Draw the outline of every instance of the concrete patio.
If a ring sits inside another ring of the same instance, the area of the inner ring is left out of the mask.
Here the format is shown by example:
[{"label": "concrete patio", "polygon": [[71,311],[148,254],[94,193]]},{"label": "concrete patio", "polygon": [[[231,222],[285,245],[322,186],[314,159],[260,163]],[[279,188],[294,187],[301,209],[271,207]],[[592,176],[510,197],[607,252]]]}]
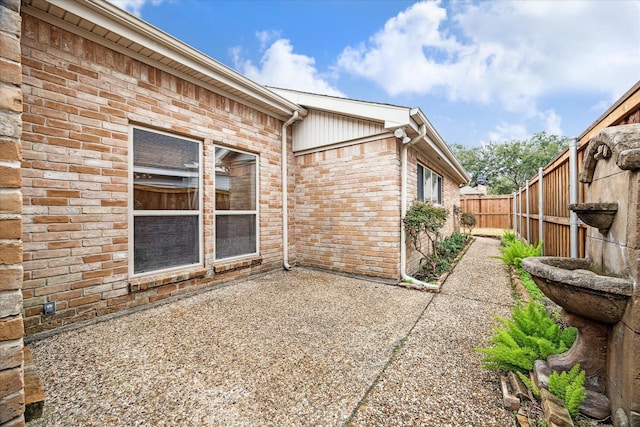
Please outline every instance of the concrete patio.
[{"label": "concrete patio", "polygon": [[497,374],[481,369],[481,355],[471,349],[485,345],[495,321],[493,314],[508,315],[512,302],[507,272],[492,255],[497,254],[498,240],[479,237],[444,284],[440,294],[426,293],[370,281],[303,269],[278,272],[217,289],[157,307],[63,333],[29,344],[47,389],[44,416],[29,426],[128,425],[225,425],[233,426],[338,425],[514,426],[513,415],[503,408]]}]

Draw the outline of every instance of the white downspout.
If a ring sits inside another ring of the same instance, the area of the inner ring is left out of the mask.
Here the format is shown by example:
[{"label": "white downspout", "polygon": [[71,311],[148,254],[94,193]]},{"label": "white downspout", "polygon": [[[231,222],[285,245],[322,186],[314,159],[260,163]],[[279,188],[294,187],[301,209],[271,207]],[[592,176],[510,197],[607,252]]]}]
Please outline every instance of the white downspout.
[{"label": "white downspout", "polygon": [[294,122],[301,119],[297,110],[294,112],[291,118],[283,124],[281,133],[282,137],[281,143],[282,183],[282,226],[283,256],[283,266],[286,271],[290,270],[291,266],[288,261],[289,256],[288,245],[288,170],[287,166],[288,162],[287,137],[287,128]]},{"label": "white downspout", "polygon": [[401,219],[400,253],[401,257],[400,262],[400,268],[401,280],[415,285],[419,285],[422,288],[430,290],[439,290],[439,286],[420,281],[410,276],[406,272],[406,264],[407,260],[406,247],[406,236],[404,222],[401,220],[405,217],[407,210],[407,177],[408,173],[407,168],[407,155],[409,147],[422,139],[426,136],[426,125],[420,125],[420,130],[418,135],[407,143],[403,144],[401,152]]}]

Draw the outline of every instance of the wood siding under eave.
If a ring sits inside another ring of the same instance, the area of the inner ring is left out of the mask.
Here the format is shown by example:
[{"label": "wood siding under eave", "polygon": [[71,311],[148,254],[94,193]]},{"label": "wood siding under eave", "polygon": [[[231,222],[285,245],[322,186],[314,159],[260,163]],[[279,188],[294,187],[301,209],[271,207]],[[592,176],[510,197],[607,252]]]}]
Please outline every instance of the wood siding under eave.
[{"label": "wood siding under eave", "polygon": [[293,132],[293,151],[296,152],[315,149],[357,139],[364,138],[382,133],[385,131],[383,124],[378,122],[360,119],[333,113],[318,111],[310,111],[307,117],[302,121],[295,124]]}]

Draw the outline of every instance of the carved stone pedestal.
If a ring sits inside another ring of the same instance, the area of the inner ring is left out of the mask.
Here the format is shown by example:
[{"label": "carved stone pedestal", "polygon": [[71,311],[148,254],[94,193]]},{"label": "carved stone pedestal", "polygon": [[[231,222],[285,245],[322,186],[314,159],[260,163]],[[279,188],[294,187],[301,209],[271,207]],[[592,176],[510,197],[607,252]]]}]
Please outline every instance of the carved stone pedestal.
[{"label": "carved stone pedestal", "polygon": [[590,390],[604,394],[606,390],[607,374],[607,347],[610,325],[593,321],[563,310],[561,314],[568,324],[577,328],[578,332],[576,340],[573,345],[567,352],[557,355],[548,356],[548,364],[551,369],[557,371],[568,371],[576,364],[580,364],[581,369],[585,370],[585,387]]}]

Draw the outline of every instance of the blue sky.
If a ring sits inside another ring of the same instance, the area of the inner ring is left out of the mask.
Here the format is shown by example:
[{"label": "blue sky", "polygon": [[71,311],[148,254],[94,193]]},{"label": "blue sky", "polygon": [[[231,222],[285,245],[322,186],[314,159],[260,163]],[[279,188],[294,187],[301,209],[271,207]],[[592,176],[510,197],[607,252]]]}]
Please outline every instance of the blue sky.
[{"label": "blue sky", "polygon": [[116,4],[193,47],[261,84],[363,100],[421,108],[447,142],[475,146],[485,143],[527,138],[539,131],[572,137],[578,136],[611,105],[640,79],[640,0],[554,0],[435,1],[373,0],[110,0]]}]

